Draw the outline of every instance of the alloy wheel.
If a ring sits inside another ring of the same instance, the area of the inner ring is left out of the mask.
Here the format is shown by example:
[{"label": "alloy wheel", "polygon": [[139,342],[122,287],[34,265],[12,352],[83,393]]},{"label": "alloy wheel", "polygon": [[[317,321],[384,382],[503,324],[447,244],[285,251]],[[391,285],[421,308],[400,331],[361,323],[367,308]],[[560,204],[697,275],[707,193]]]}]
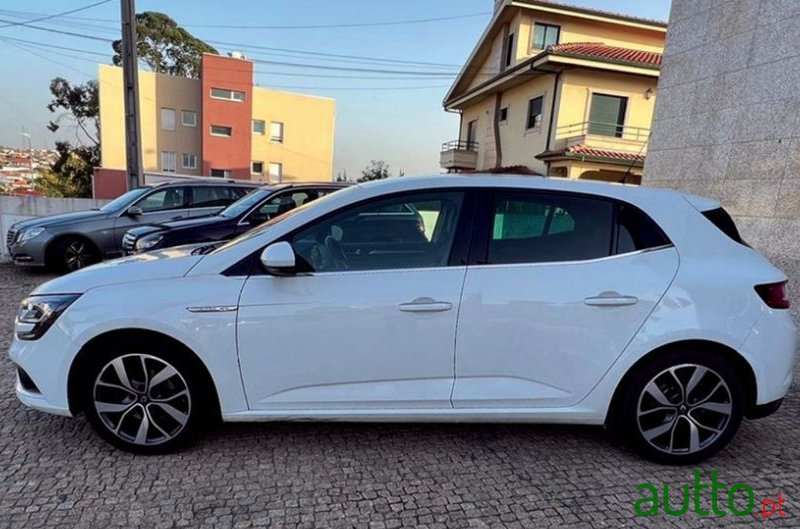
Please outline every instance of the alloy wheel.
[{"label": "alloy wheel", "polygon": [[114,359],[103,367],[94,382],[93,395],[93,404],[100,419],[107,429],[123,441],[143,446],[159,445],[175,438],[187,425],[192,409],[189,389],[185,380],[175,367],[160,358],[145,354],[129,354]]},{"label": "alloy wheel", "polygon": [[80,269],[92,263],[93,261],[93,256],[85,241],[75,240],[68,245],[65,250],[65,264],[68,270],[73,271]]},{"label": "alloy wheel", "polygon": [[733,401],[730,389],[724,379],[713,369],[696,364],[681,364],[661,371],[646,384],[639,397],[637,408],[637,423],[640,433],[645,441],[661,452],[678,455],[693,454],[710,446],[722,435],[731,419],[733,411]]}]

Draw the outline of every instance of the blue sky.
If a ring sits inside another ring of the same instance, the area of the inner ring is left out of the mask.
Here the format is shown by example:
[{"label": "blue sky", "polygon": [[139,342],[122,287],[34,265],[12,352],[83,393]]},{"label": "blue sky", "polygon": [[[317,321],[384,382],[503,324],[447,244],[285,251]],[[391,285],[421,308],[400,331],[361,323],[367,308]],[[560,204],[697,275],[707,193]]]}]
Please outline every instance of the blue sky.
[{"label": "blue sky", "polygon": [[[221,2],[202,0],[137,0],[137,11],[163,11],[203,40],[336,54],[442,64],[447,66],[394,65],[332,62],[333,58],[253,49],[244,53],[251,58],[283,62],[323,64],[331,66],[449,73],[465,61],[491,16],[492,0],[228,0]],[[337,99],[335,173],[345,169],[353,177],[372,159],[387,160],[393,173],[401,169],[407,174],[438,173],[438,145],[457,136],[458,117],[444,112],[440,104],[452,79],[405,78],[388,80],[379,74],[303,69],[259,63],[256,78],[258,84],[331,97]],[[97,62],[110,62],[110,44],[101,41],[45,32],[19,26],[5,27],[0,23],[0,55],[4,74],[0,78],[0,145],[22,146],[22,127],[32,135],[34,147],[51,147],[57,136],[44,128],[51,116],[45,107],[49,100],[48,81],[57,75],[79,83],[97,75]],[[40,26],[108,39],[118,38],[119,2],[113,1],[65,18],[38,22]],[[88,5],[93,0],[4,0],[0,9],[0,20],[21,21]],[[571,0],[571,4],[667,20],[671,0]],[[245,29],[211,28],[202,25],[329,25],[426,19],[462,15],[475,15],[454,20],[405,25],[314,29]],[[86,53],[33,46],[15,41],[16,47],[2,36],[108,54],[108,59]],[[307,74],[380,77],[376,79],[313,78]],[[76,133],[68,126],[57,137],[73,138]],[[221,53],[238,47],[214,44]]]}]

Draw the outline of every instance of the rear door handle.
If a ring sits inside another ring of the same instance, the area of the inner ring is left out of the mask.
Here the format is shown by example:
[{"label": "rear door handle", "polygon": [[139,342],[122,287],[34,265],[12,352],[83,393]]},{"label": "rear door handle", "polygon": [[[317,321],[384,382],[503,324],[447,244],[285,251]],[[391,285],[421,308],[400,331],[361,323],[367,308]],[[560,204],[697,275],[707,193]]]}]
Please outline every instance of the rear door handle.
[{"label": "rear door handle", "polygon": [[434,300],[433,298],[425,297],[419,297],[408,303],[403,303],[397,306],[399,310],[405,312],[444,312],[452,309],[452,303]]},{"label": "rear door handle", "polygon": [[627,306],[636,304],[638,301],[638,297],[622,295],[615,292],[605,292],[593,297],[589,297],[584,300],[584,303],[589,306],[609,307],[618,306]]}]

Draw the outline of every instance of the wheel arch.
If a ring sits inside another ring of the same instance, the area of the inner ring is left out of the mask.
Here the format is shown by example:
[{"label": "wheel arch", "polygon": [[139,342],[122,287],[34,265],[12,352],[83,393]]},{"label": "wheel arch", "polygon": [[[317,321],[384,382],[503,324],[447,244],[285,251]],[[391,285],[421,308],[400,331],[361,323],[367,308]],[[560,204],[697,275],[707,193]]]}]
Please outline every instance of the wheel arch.
[{"label": "wheel arch", "polygon": [[207,366],[195,352],[185,344],[178,340],[161,332],[139,328],[124,328],[105,332],[94,337],[83,345],[71,363],[67,379],[67,396],[70,413],[74,415],[82,411],[85,405],[80,398],[80,391],[81,385],[84,381],[82,375],[92,360],[92,354],[97,348],[120,341],[129,340],[133,338],[147,338],[168,343],[184,352],[190,358],[204,378],[203,383],[212,389],[213,408],[211,412],[214,420],[218,420],[221,416],[219,393]]},{"label": "wheel arch", "polygon": [[643,356],[628,369],[618,383],[606,411],[605,424],[610,425],[615,419],[614,415],[619,409],[623,394],[623,389],[635,373],[654,358],[667,352],[682,349],[691,349],[703,351],[723,357],[733,363],[736,373],[741,376],[745,391],[745,416],[755,408],[757,393],[757,383],[755,373],[752,367],[745,357],[727,345],[709,340],[697,339],[693,340],[683,340],[662,345]]},{"label": "wheel arch", "polygon": [[63,233],[59,233],[50,240],[45,247],[44,252],[44,262],[46,266],[51,267],[54,263],[55,256],[52,254],[57,244],[66,239],[73,238],[82,240],[90,244],[96,253],[97,257],[101,260],[103,259],[104,255],[96,241],[95,241],[84,233],[70,232]]}]

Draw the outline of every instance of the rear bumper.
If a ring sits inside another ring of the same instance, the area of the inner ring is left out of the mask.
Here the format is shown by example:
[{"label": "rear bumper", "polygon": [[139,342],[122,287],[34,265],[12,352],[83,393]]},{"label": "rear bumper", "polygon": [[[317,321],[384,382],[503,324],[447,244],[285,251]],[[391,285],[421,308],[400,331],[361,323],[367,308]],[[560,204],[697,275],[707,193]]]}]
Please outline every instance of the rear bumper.
[{"label": "rear bumper", "polygon": [[747,412],[746,417],[749,419],[757,419],[766,417],[773,414],[778,411],[784,399],[779,399],[765,404],[755,406]]},{"label": "rear bumper", "polygon": [[794,366],[796,361],[797,331],[788,310],[765,310],[742,345],[740,351],[749,361],[755,373],[757,388],[755,408],[762,406],[768,406],[782,399],[787,393],[792,383]]}]

